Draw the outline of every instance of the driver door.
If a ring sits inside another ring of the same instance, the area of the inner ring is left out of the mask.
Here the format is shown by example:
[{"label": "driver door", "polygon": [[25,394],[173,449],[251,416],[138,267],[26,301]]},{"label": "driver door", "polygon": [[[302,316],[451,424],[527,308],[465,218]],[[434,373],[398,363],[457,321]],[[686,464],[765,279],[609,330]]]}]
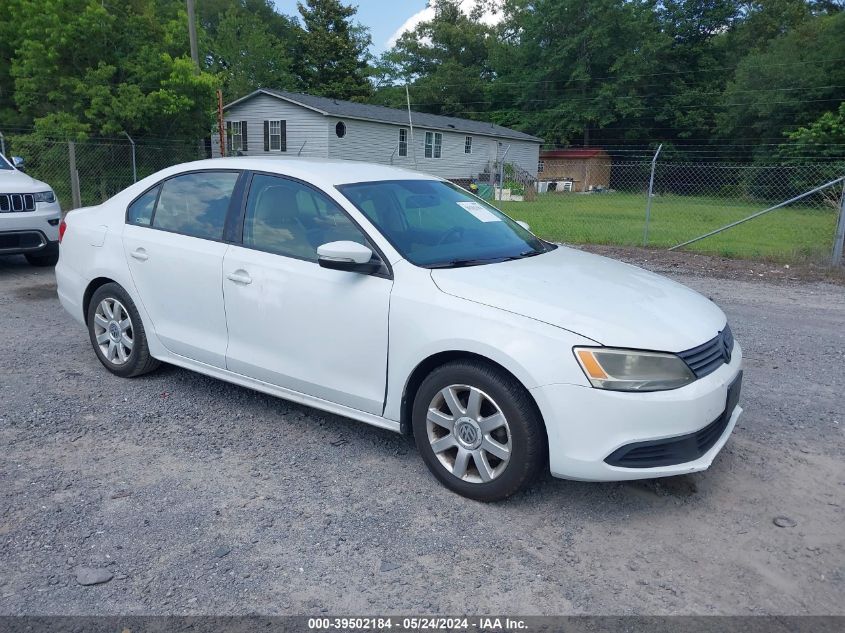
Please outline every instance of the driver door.
[{"label": "driver door", "polygon": [[225,310],[229,337],[226,359],[226,369],[271,384],[376,415],[383,412],[387,365],[388,317],[392,278],[326,269],[317,264],[317,246],[331,241],[352,240],[370,245],[362,232],[335,202],[318,190],[300,181],[256,173],[252,178],[244,216],[242,245],[230,245],[223,262],[223,283]]}]

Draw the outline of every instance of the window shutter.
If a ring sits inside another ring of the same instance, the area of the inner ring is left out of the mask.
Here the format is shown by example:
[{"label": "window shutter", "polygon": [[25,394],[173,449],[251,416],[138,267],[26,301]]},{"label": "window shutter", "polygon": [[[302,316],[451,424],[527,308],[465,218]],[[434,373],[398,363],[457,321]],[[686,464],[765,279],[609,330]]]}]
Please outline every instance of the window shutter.
[{"label": "window shutter", "polygon": [[264,151],[267,152],[269,151],[269,121],[265,120],[263,123],[264,135]]},{"label": "window shutter", "polygon": [[286,120],[281,120],[280,123],[281,145],[281,152],[287,152],[286,145]]},{"label": "window shutter", "polygon": [[247,130],[247,121],[242,121],[241,123],[242,145],[242,149],[244,152],[248,151],[248,146],[247,142],[248,137]]},{"label": "window shutter", "polygon": [[221,148],[221,157],[229,153],[231,148],[232,142],[232,130],[231,121],[225,121],[225,146]]}]

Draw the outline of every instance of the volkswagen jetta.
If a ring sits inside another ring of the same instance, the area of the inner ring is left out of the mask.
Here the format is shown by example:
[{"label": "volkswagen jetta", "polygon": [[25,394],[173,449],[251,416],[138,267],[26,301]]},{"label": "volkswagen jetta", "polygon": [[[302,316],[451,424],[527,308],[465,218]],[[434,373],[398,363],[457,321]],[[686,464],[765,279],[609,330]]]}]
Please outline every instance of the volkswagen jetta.
[{"label": "volkswagen jetta", "polygon": [[633,266],[544,241],[489,204],[445,180],[396,168],[354,162],[233,158],[184,163],[146,178],[99,206],[70,212],[62,224],[57,292],[64,307],[87,329],[94,352],[108,371],[123,377],[140,376],[164,362],[398,432],[412,433],[427,467],[445,486],[472,499],[497,500],[516,492],[546,467],[554,476],[584,480],[622,480],[666,476],[705,470],[723,446],[740,416],[741,352],[720,309],[708,299],[679,284]]}]

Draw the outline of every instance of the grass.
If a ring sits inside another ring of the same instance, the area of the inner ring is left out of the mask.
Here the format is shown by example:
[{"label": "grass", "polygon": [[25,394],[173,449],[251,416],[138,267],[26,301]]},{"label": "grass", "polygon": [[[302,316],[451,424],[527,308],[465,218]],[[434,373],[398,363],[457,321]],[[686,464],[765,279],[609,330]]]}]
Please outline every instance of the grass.
[{"label": "grass", "polygon": [[[642,246],[646,201],[645,194],[614,193],[592,194],[567,194],[542,194],[533,202],[495,202],[497,206],[514,218],[528,222],[535,233],[548,240],[574,243]],[[785,207],[684,248],[690,250],[733,258],[764,259],[776,261],[822,261],[830,256],[838,212],[833,208]],[[762,210],[775,203],[760,203],[731,199],[673,195],[653,197],[648,245],[652,247],[670,247]]]}]

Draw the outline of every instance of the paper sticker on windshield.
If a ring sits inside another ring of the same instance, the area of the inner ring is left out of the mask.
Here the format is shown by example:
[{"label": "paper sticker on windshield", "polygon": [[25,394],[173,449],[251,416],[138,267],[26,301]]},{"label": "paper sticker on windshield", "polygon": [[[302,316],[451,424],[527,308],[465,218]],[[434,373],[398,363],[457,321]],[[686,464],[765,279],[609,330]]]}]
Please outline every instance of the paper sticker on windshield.
[{"label": "paper sticker on windshield", "polygon": [[501,221],[501,219],[482,205],[473,201],[464,201],[456,203],[479,220],[483,222],[494,222]]}]

